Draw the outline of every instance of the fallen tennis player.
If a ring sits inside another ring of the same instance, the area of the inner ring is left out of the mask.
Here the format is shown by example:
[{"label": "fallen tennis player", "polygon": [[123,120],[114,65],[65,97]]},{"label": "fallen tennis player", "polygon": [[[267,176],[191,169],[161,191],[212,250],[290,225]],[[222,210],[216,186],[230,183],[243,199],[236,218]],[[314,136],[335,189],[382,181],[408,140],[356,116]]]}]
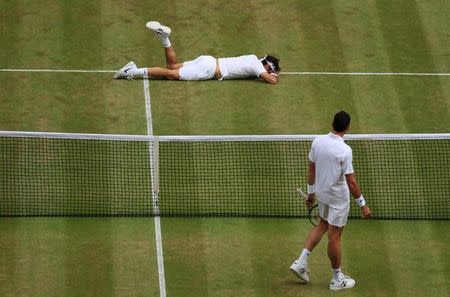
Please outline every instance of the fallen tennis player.
[{"label": "fallen tennis player", "polygon": [[342,260],[341,243],[341,236],[349,214],[350,194],[355,198],[355,202],[360,208],[362,217],[368,219],[371,215],[371,211],[362,195],[354,174],[352,162],[352,149],[344,141],[343,136],[348,132],[350,121],[350,115],[343,110],[335,114],[332,125],[333,131],[325,135],[319,136],[313,140],[309,154],[309,160],[307,192],[308,196],[306,201],[307,205],[313,205],[316,194],[318,199],[319,223],[309,234],[299,258],[290,266],[290,270],[298,277],[304,281],[309,283],[308,268],[308,257],[325,233],[328,233],[328,256],[331,263],[333,276],[328,287],[332,290],[338,290],[352,288],[355,284],[355,280],[343,273],[341,269]]},{"label": "fallen tennis player", "polygon": [[155,21],[151,21],[146,24],[147,28],[155,32],[156,36],[161,42],[165,51],[166,63],[166,67],[138,68],[133,60],[114,74],[113,79],[130,79],[147,77],[162,78],[171,80],[197,81],[214,79],[221,80],[235,79],[258,78],[267,83],[274,84],[278,83],[278,77],[280,70],[279,63],[279,59],[268,54],[261,59],[259,59],[253,54],[236,57],[222,58],[217,59],[211,56],[203,55],[191,61],[187,61],[182,63],[178,63],[175,51],[169,39],[172,29]]}]

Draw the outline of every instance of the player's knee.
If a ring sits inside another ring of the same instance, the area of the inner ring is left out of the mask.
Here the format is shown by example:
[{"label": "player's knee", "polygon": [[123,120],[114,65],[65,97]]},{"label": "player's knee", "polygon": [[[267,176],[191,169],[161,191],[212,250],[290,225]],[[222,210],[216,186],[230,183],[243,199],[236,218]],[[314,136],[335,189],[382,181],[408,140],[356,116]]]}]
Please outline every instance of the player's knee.
[{"label": "player's knee", "polygon": [[166,73],[166,78],[169,80],[179,80],[180,78],[178,71],[178,69],[174,69],[176,70],[169,70],[167,74]]},{"label": "player's knee", "polygon": [[326,221],[322,219],[321,219],[317,227],[325,232],[327,231],[329,226],[327,221]]},{"label": "player's knee", "polygon": [[331,242],[340,242],[340,239],[341,237],[339,232],[328,232],[328,240]]}]

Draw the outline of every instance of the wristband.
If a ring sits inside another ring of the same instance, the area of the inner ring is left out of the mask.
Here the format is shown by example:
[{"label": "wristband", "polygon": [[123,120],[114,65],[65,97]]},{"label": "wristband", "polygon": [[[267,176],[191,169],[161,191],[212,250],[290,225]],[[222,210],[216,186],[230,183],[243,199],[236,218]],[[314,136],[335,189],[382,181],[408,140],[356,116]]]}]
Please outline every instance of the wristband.
[{"label": "wristband", "polygon": [[307,184],[307,194],[314,194],[315,192],[315,185],[311,185]]},{"label": "wristband", "polygon": [[355,202],[361,207],[365,206],[366,204],[366,202],[363,196],[361,195],[359,198],[355,199]]}]

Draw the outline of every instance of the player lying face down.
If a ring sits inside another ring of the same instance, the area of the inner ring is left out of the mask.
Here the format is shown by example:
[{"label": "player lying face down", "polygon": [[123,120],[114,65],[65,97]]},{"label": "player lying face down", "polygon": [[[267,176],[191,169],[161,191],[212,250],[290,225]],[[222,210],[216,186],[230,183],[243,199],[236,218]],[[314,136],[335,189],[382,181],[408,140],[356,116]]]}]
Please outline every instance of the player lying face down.
[{"label": "player lying face down", "polygon": [[256,55],[251,54],[234,57],[221,58],[217,58],[207,55],[200,56],[193,60],[178,63],[175,51],[170,41],[169,37],[172,31],[169,27],[164,26],[157,22],[151,21],[146,24],[146,27],[155,32],[156,36],[161,42],[164,48],[166,60],[166,67],[152,67],[138,68],[135,63],[131,61],[114,74],[113,79],[130,79],[148,77],[163,78],[171,80],[197,81],[215,79],[220,80],[239,79],[258,78],[262,81],[272,84],[278,83],[278,76],[280,72],[279,59],[268,54],[259,60]]}]

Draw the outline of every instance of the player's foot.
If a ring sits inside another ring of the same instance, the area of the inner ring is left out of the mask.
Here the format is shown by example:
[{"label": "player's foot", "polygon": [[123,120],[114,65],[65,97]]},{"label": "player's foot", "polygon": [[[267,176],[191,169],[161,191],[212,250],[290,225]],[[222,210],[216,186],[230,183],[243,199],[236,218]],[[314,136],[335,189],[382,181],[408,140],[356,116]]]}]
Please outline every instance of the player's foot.
[{"label": "player's foot", "polygon": [[158,22],[154,21],[151,21],[146,23],[146,27],[156,33],[156,37],[161,38],[167,38],[170,36],[171,32],[171,28],[162,25]]},{"label": "player's foot", "polygon": [[332,279],[330,283],[330,287],[328,287],[332,290],[336,290],[347,289],[353,288],[355,284],[355,280],[346,275],[345,276],[342,272],[339,276],[339,279],[337,280],[333,278]]},{"label": "player's foot", "polygon": [[299,278],[306,282],[309,282],[309,277],[307,273],[309,271],[307,267],[307,265],[301,265],[299,261],[297,259],[290,267],[289,269]]},{"label": "player's foot", "polygon": [[131,80],[133,79],[132,75],[128,73],[127,72],[132,69],[136,69],[137,68],[136,64],[132,61],[131,61],[123,67],[114,74],[113,78],[116,79],[122,79],[127,78],[125,79]]}]

